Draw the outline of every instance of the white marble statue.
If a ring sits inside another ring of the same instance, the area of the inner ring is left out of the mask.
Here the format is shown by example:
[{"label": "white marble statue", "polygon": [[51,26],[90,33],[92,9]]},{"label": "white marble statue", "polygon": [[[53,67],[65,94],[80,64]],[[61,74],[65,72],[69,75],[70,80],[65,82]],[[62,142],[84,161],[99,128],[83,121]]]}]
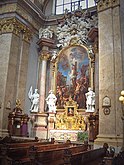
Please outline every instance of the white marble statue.
[{"label": "white marble statue", "polygon": [[31,105],[30,112],[38,112],[39,110],[39,96],[38,89],[35,89],[33,94],[33,90],[32,85],[29,91],[28,96],[31,101]]},{"label": "white marble statue", "polygon": [[91,88],[89,86],[88,91],[85,95],[86,97],[86,112],[94,112],[95,110],[95,94]]},{"label": "white marble statue", "polygon": [[47,111],[52,112],[56,113],[56,105],[57,97],[54,95],[52,90],[50,90],[49,93],[48,98],[47,96],[46,100],[48,107],[49,110]]},{"label": "white marble statue", "polygon": [[49,25],[46,29],[40,28],[39,31],[39,38],[43,38],[52,39],[53,35],[53,31],[51,29]]}]

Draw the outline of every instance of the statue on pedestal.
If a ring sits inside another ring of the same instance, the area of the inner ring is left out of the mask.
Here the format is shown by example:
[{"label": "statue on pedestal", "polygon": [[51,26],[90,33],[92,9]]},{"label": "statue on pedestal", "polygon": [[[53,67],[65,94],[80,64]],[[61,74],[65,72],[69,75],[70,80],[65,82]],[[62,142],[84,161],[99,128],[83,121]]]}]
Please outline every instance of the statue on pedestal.
[{"label": "statue on pedestal", "polygon": [[31,105],[30,112],[38,112],[39,110],[39,96],[38,89],[35,89],[33,94],[33,92],[32,85],[29,91],[28,96],[31,101],[32,104]]},{"label": "statue on pedestal", "polygon": [[95,94],[91,88],[89,86],[88,91],[85,95],[86,97],[86,109],[87,107],[86,112],[94,112],[95,110]]},{"label": "statue on pedestal", "polygon": [[49,93],[48,98],[47,96],[46,100],[48,107],[49,111],[47,112],[52,112],[56,113],[56,105],[57,97],[54,95],[52,90],[50,90]]}]

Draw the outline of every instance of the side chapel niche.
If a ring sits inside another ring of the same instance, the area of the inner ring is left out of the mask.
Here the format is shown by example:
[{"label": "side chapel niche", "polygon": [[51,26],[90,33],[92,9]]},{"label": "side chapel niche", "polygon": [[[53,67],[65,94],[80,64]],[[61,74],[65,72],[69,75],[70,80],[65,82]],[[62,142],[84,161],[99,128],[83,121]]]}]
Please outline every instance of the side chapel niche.
[{"label": "side chapel niche", "polygon": [[[56,114],[55,125],[54,130],[50,130],[51,137],[55,137],[60,138],[61,133],[65,133],[68,129],[68,135],[70,131],[85,131],[87,126],[86,119],[87,114],[85,113],[86,107],[86,98],[85,93],[87,93],[89,87],[93,88],[94,86],[93,81],[94,83],[94,69],[92,64],[94,64],[95,60],[92,43],[88,39],[88,35],[89,31],[93,28],[97,28],[97,17],[93,15],[93,16],[89,13],[87,11],[83,12],[81,8],[77,10],[72,14],[66,11],[64,17],[64,21],[60,22],[56,30],[56,34],[58,41],[57,47],[59,51],[56,56],[54,63],[54,73],[53,80],[54,84],[53,88],[57,98],[57,104],[56,102],[57,109]],[[60,132],[56,131],[57,130],[61,130]],[[63,132],[61,132],[62,130],[66,130]],[[72,136],[72,133],[68,136]],[[72,140],[74,139],[69,138]],[[76,133],[73,134],[76,135]]]},{"label": "side chapel niche", "polygon": [[87,92],[88,88],[90,85],[91,74],[90,69],[91,71],[90,60],[89,55],[86,47],[82,45],[74,44],[75,45],[71,45],[64,48],[59,52],[56,64],[55,76],[56,80],[55,82],[56,90],[57,104],[56,102],[57,109],[55,127],[55,129],[66,130],[78,130],[85,131],[86,129],[86,118],[85,114],[86,106],[86,98],[85,93]]}]

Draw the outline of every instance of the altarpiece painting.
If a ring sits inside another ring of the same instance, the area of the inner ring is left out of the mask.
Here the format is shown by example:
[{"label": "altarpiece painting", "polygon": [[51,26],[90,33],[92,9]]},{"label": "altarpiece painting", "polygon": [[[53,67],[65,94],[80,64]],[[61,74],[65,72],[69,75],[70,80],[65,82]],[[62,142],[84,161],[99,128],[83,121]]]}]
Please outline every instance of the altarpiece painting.
[{"label": "altarpiece painting", "polygon": [[57,106],[57,108],[62,109],[67,101],[71,98],[75,101],[77,102],[79,110],[80,109],[85,109],[86,107],[86,100],[85,93],[86,93],[89,86],[89,61],[87,49],[85,47],[77,45],[73,45],[68,47],[67,47],[60,51],[58,58],[57,66],[56,85]]}]

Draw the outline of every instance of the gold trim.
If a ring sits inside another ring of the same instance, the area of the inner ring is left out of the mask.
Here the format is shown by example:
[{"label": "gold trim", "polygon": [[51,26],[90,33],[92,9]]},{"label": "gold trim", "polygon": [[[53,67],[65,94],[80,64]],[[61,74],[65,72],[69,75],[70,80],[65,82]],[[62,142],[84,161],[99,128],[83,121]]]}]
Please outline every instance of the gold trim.
[{"label": "gold trim", "polygon": [[[71,97],[67,103],[66,101],[66,105],[63,107],[66,109],[62,110],[58,110],[56,116],[55,127],[56,129],[71,130],[83,130],[83,132],[86,128],[86,125],[83,115],[79,114],[78,111],[78,106],[77,102],[75,102]],[[69,114],[69,109],[73,110],[71,111],[73,112]]]},{"label": "gold trim", "polygon": [[18,36],[19,36],[21,32],[23,35],[23,39],[28,42],[30,42],[32,35],[32,33],[30,29],[28,28],[30,27],[28,27],[21,22],[15,18],[7,18],[5,19],[5,18],[0,20],[1,24],[0,22],[1,26],[1,34],[9,33],[13,33]]},{"label": "gold trim", "polygon": [[[89,77],[90,83],[89,81],[89,86],[93,86],[92,87],[95,85],[91,82],[94,82],[93,77],[92,73],[93,74],[95,70],[94,64],[95,66],[95,55],[93,59],[91,59],[88,47],[84,46],[86,45],[76,44],[70,44],[70,45],[65,47],[61,50],[58,52],[57,58],[55,62],[55,65],[52,66],[54,66],[52,75],[55,75],[53,76],[55,79],[56,80],[57,72],[57,66],[59,59],[60,54],[64,51],[65,51],[71,47],[75,46],[79,46],[85,49],[86,49],[88,55],[89,61]],[[56,81],[55,82],[54,80],[54,84],[53,88],[56,94]]]},{"label": "gold trim", "polygon": [[40,57],[39,57],[41,61],[44,60],[49,60],[50,58],[50,53],[47,51],[41,51],[40,53]]},{"label": "gold trim", "polygon": [[105,10],[112,7],[112,8],[118,6],[120,4],[120,0],[101,0],[98,4],[97,6],[98,12]]}]

